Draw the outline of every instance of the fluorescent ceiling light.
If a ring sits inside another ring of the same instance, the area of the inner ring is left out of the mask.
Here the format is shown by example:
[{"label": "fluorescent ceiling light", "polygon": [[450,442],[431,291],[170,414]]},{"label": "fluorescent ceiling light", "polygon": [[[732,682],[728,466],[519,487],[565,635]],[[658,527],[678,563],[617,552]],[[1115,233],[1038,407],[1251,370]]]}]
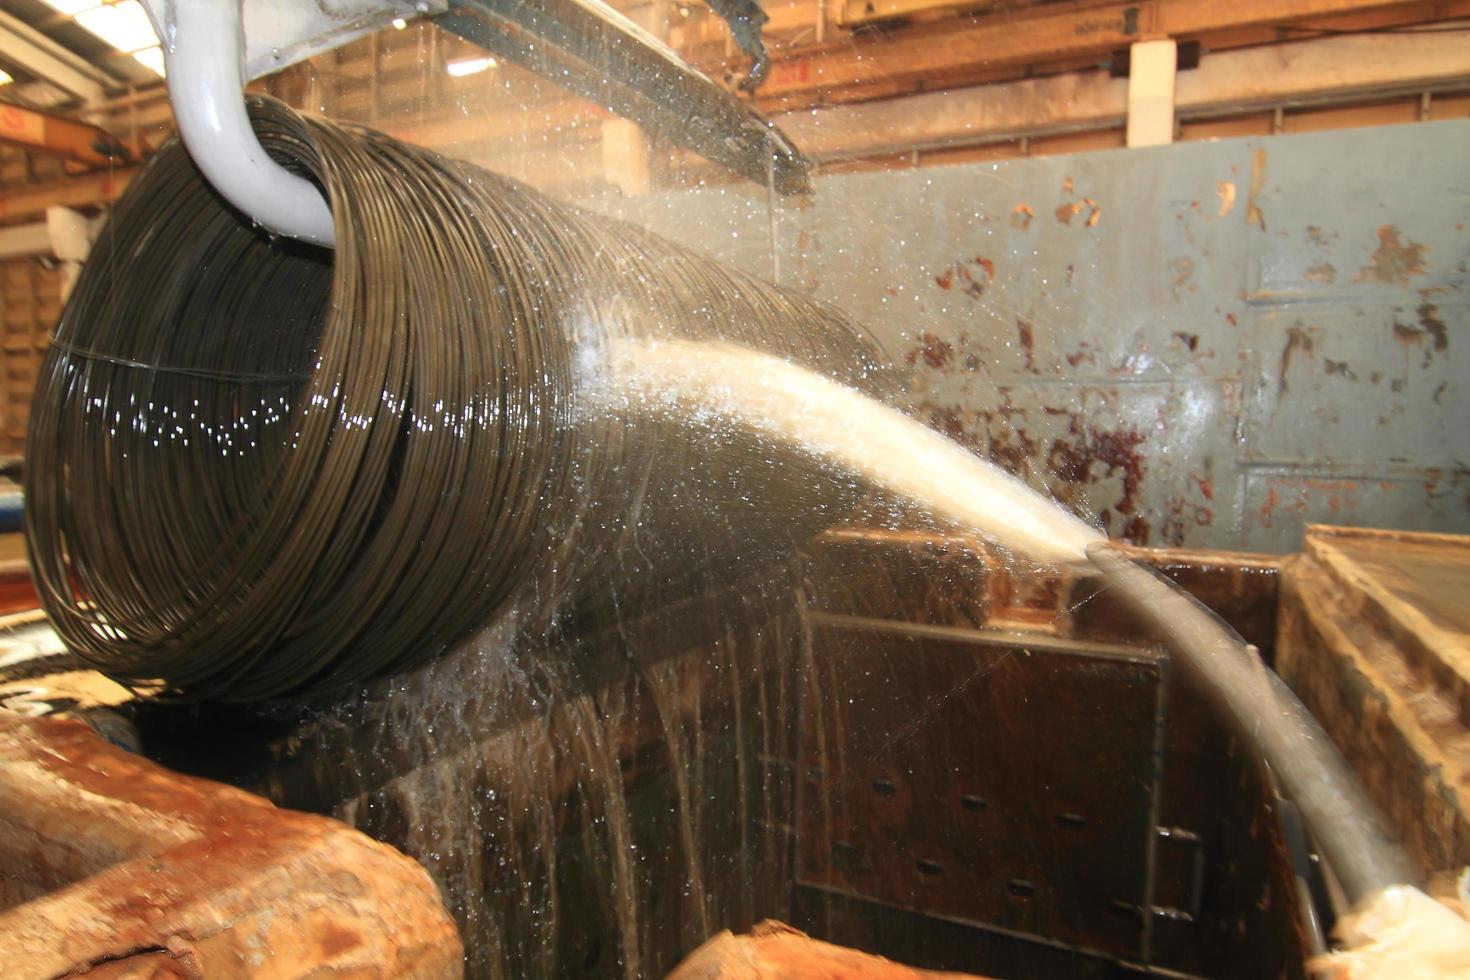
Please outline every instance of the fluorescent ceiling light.
[{"label": "fluorescent ceiling light", "polygon": [[146,13],[138,0],[121,0],[121,2],[96,7],[76,13],[74,20],[81,25],[120,51],[130,53],[159,44]]},{"label": "fluorescent ceiling light", "polygon": [[450,62],[446,65],[446,69],[451,76],[460,77],[480,73],[497,66],[496,60],[491,57],[481,57]]},{"label": "fluorescent ceiling light", "polygon": [[403,30],[407,27],[407,22],[404,18],[398,17],[400,18],[394,18],[391,22],[393,27],[397,30]]},{"label": "fluorescent ceiling light", "polygon": [[134,59],[162,77],[166,75],[164,55],[160,46],[155,46],[136,51],[133,55]]}]

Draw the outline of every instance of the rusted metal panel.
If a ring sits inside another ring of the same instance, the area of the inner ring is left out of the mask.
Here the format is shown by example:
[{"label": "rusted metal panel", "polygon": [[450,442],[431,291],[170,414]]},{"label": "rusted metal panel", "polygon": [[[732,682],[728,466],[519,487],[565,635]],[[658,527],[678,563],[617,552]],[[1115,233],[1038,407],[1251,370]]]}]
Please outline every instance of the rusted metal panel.
[{"label": "rusted metal panel", "polygon": [[725,189],[672,193],[612,208],[675,238],[834,302],[871,326],[881,344],[908,374],[915,410],[932,422],[1136,544],[1292,552],[1309,520],[1453,531],[1470,529],[1470,478],[1464,416],[1470,197],[1461,192],[1461,162],[1470,152],[1470,122],[1443,122],[816,178],[812,201],[778,207],[772,224],[765,195]]},{"label": "rusted metal panel", "polygon": [[[1138,640],[1136,625],[1107,592],[1066,576],[1022,588],[1001,562],[982,563],[967,546],[921,533],[850,530],[822,535],[805,567],[806,622],[798,817],[799,922],[838,942],[883,951],[926,967],[1020,974],[1013,931],[1060,944],[1044,956],[1033,947],[1024,963],[1055,976],[1128,975],[1126,964],[1148,963],[1195,976],[1300,976],[1308,943],[1276,798],[1263,766],[1232,735],[1196,681]],[[1222,553],[1139,552],[1269,650],[1280,562],[1271,557]],[[961,629],[936,628],[935,609],[948,609],[961,592],[973,596]],[[1098,972],[1110,956],[1115,973]],[[922,561],[924,577],[906,571]]]},{"label": "rusted metal panel", "polygon": [[1144,958],[1142,908],[1148,907],[1156,739],[1161,698],[1159,661],[1146,654],[954,633],[814,615],[805,694],[798,866],[800,882],[1121,957]]},{"label": "rusted metal panel", "polygon": [[[1283,559],[1261,554],[1163,549],[1129,549],[1129,554],[1134,560],[1153,567],[1197,599],[1237,631],[1241,637],[1258,648],[1268,664],[1272,662],[1276,637],[1280,576]],[[1130,636],[1136,628],[1129,609],[1101,594],[1104,587],[1101,579],[1085,579],[1074,583],[1065,604],[1072,634],[1078,638],[1111,641]]]}]

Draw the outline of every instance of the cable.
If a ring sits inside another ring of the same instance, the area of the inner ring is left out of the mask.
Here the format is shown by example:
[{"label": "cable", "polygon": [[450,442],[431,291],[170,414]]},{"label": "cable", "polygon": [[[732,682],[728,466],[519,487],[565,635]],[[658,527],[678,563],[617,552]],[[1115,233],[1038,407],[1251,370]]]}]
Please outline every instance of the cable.
[{"label": "cable", "polygon": [[[586,412],[578,393],[581,366],[604,338],[627,335],[714,338],[763,348],[872,390],[879,375],[869,339],[831,308],[717,265],[631,226],[581,213],[504,178],[367,130],[298,115],[273,100],[251,99],[252,125],[272,157],[321,186],[334,212],[335,254],[253,229],[206,185],[177,141],[159,150],[119,201],[68,302],[37,385],[28,444],[26,529],[38,592],[60,635],[75,654],[112,677],[176,697],[254,700],[359,684],[434,656],[529,589],[545,612],[597,589],[590,569],[613,550],[633,487],[668,483],[690,464],[672,433]],[[759,550],[756,534],[736,546]]]}]

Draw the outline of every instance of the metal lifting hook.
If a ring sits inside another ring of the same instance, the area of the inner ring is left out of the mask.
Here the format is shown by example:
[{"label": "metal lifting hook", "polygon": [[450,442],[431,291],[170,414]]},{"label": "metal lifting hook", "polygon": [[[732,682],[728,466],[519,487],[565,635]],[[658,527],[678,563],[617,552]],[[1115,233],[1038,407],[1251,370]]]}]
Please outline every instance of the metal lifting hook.
[{"label": "metal lifting hook", "polygon": [[331,248],[335,241],[332,213],[320,190],[313,183],[284,169],[265,152],[249,123],[242,91],[247,78],[245,36],[241,0],[148,0],[145,6],[164,50],[168,89],[179,134],[195,164],[210,183],[226,200],[267,231]]}]

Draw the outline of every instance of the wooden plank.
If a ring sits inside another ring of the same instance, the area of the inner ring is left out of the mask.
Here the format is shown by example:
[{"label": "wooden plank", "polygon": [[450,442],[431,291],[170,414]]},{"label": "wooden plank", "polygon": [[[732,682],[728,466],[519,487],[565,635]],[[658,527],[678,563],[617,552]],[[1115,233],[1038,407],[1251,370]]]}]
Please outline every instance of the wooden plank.
[{"label": "wooden plank", "polygon": [[931,81],[978,68],[1030,64],[1072,58],[1101,57],[1146,37],[1167,36],[1186,40],[1213,32],[1276,24],[1298,24],[1318,18],[1364,11],[1410,7],[1423,10],[1427,20],[1436,16],[1432,4],[1402,0],[1301,0],[1288,6],[1272,0],[1239,0],[1228,5],[1208,0],[1147,0],[1139,3],[1099,3],[1082,1],[986,15],[955,26],[951,21],[890,36],[855,37],[776,64],[760,93],[763,105],[812,97],[842,89],[854,89],[906,80]]},{"label": "wooden plank", "polygon": [[916,969],[855,950],[815,940],[783,923],[767,920],[756,924],[749,935],[736,936],[728,931],[719,932],[693,952],[668,975],[667,980],[782,980],[798,977],[858,980],[982,980],[970,974],[939,973]]},{"label": "wooden plank", "polygon": [[[1120,126],[1126,115],[1127,82],[1097,70],[783,114],[775,118],[810,157],[824,163],[861,156],[1062,135]],[[1373,92],[1413,92],[1440,86],[1470,84],[1470,48],[1458,34],[1413,34],[1335,37],[1207,55],[1196,70],[1179,74],[1175,104],[1181,119],[1196,119],[1285,103],[1305,104]]]},{"label": "wooden plank", "polygon": [[36,185],[0,191],[0,219],[30,218],[44,213],[50,206],[83,207],[95,206],[115,201],[121,194],[138,168],[127,168],[114,171],[73,178],[46,185]]},{"label": "wooden plank", "polygon": [[0,141],[33,152],[94,167],[132,163],[135,156],[122,142],[102,128],[55,113],[8,104],[0,104]]},{"label": "wooden plank", "polygon": [[1307,529],[1305,553],[1288,564],[1284,577],[1276,667],[1320,721],[1396,829],[1411,853],[1426,869],[1461,868],[1470,858],[1470,710],[1470,622],[1462,598],[1470,582],[1470,537],[1313,526]]}]

